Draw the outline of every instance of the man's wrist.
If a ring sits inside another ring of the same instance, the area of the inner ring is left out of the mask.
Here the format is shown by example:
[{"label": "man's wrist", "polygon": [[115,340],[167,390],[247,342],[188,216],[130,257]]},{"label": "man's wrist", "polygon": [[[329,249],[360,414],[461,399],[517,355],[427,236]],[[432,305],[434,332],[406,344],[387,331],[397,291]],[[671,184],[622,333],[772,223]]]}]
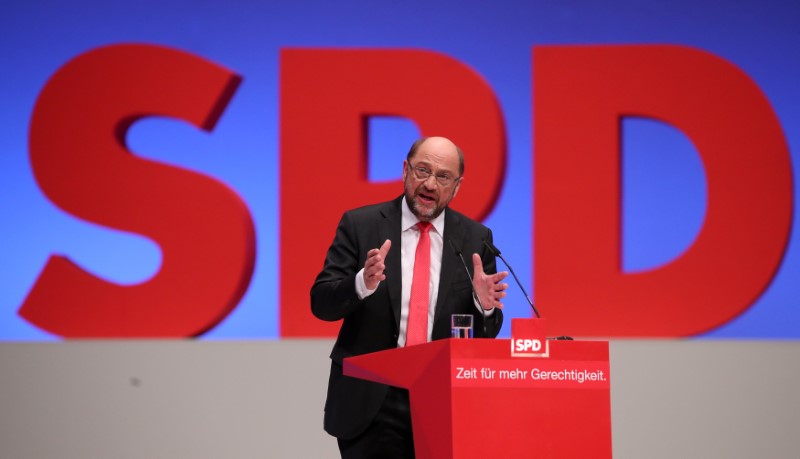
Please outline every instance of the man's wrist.
[{"label": "man's wrist", "polygon": [[365,282],[364,277],[364,269],[362,268],[355,277],[355,288],[357,296],[361,300],[373,294],[377,290],[377,286],[373,289],[368,289]]},{"label": "man's wrist", "polygon": [[473,300],[474,304],[478,310],[481,314],[487,317],[493,315],[496,308],[493,307],[489,309],[484,309],[475,294],[473,294]]}]

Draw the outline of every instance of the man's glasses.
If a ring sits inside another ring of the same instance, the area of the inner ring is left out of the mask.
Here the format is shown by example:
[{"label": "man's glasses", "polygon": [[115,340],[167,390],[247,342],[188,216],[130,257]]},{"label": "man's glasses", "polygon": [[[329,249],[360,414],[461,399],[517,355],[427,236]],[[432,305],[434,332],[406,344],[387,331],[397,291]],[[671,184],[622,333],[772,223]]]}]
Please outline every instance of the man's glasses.
[{"label": "man's glasses", "polygon": [[[408,162],[407,163],[409,167],[413,173],[416,179],[423,181],[427,180],[433,173],[430,169],[420,166],[415,166]],[[443,187],[447,187],[460,179],[460,177],[454,177],[449,174],[445,173],[439,173],[434,176],[438,184]]]}]

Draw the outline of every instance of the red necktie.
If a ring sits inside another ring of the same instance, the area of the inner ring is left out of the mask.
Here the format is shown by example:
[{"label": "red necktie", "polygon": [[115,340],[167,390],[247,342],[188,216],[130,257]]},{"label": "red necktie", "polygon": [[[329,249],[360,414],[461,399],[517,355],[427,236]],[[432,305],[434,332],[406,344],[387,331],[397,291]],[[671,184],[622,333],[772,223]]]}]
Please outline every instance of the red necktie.
[{"label": "red necktie", "polygon": [[406,339],[406,346],[427,343],[429,298],[430,274],[430,242],[429,231],[432,225],[428,222],[419,222],[417,225],[420,235],[416,250],[408,317]]}]

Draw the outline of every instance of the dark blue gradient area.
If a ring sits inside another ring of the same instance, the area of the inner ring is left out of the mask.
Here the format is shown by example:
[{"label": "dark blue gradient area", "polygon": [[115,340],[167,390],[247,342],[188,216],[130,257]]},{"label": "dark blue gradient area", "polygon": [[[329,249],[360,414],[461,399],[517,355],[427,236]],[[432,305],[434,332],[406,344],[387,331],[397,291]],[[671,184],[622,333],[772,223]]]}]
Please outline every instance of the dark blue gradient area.
[{"label": "dark blue gradient area", "polygon": [[[94,275],[122,284],[142,283],[158,271],[162,252],[153,241],[74,218],[47,201],[34,180],[28,157],[28,125],[36,98],[46,81],[58,68],[77,55],[100,46],[119,43],[159,43],[195,54],[236,71],[244,80],[214,130],[208,134],[176,120],[149,119],[136,124],[128,135],[128,145],[135,154],[210,175],[236,190],[248,206],[255,222],[258,249],[252,282],[238,307],[204,338],[278,338],[278,311],[278,256],[293,256],[278,249],[279,51],[286,47],[424,48],[446,54],[472,67],[488,81],[500,103],[506,124],[508,152],[507,176],[497,204],[485,223],[493,229],[496,241],[534,297],[532,249],[532,46],[560,44],[680,44],[703,49],[732,62],[751,77],[770,101],[781,123],[797,170],[800,136],[800,3],[784,1],[711,2],[699,0],[663,2],[501,1],[406,1],[402,2],[330,1],[83,1],[32,1],[5,4],[0,20],[1,105],[0,110],[0,340],[56,340],[17,316],[17,311],[51,254],[65,254]],[[690,139],[670,126],[641,118],[623,121],[623,269],[631,272],[655,269],[678,256],[691,245],[703,221],[707,197],[703,166]],[[800,339],[800,255],[798,227],[794,225],[783,263],[763,295],[743,315],[703,336],[711,338],[758,339]],[[376,181],[399,179],[407,149],[419,132],[410,120],[383,118],[369,122],[369,177]],[[513,288],[506,302],[507,317],[529,317],[530,311],[521,294]],[[480,186],[480,171],[470,171],[468,162],[464,186]],[[307,298],[309,286],[298,286],[296,294]]]}]

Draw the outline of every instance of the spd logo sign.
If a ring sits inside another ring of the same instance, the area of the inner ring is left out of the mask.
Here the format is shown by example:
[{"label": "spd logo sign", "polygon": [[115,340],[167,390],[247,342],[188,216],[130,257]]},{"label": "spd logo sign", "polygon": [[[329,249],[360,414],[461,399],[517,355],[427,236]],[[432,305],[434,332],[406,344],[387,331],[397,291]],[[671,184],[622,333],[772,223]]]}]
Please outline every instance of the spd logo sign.
[{"label": "spd logo sign", "polygon": [[511,343],[511,357],[549,357],[549,345],[545,333],[545,323],[543,319],[528,319],[512,318]]}]

